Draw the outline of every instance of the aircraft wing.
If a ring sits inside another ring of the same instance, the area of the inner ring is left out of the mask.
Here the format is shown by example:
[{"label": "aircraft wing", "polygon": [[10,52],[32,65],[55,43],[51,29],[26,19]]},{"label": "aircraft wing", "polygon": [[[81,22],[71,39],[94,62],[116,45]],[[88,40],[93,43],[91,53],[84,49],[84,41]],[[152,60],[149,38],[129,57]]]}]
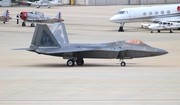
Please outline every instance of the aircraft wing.
[{"label": "aircraft wing", "polygon": [[148,23],[150,24],[146,23],[141,23],[142,28],[150,28],[148,27],[152,24]]},{"label": "aircraft wing", "polygon": [[155,22],[165,21],[174,22],[180,22],[180,18],[178,17],[166,17],[164,18],[156,18],[152,20]]},{"label": "aircraft wing", "polygon": [[29,19],[25,21],[32,22],[45,23],[51,23],[58,22],[58,20],[56,19],[41,19],[43,20],[35,19]]}]

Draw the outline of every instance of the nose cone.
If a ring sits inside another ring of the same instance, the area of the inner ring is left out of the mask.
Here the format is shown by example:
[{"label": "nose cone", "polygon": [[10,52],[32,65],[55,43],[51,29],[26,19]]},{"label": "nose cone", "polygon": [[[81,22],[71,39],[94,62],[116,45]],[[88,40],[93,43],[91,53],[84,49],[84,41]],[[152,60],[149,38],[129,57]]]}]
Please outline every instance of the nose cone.
[{"label": "nose cone", "polygon": [[108,20],[111,22],[112,22],[116,23],[117,21],[117,16],[115,15],[113,16]]},{"label": "nose cone", "polygon": [[156,51],[157,49],[157,55],[163,55],[168,53],[168,52],[162,49],[158,49],[157,47]]}]

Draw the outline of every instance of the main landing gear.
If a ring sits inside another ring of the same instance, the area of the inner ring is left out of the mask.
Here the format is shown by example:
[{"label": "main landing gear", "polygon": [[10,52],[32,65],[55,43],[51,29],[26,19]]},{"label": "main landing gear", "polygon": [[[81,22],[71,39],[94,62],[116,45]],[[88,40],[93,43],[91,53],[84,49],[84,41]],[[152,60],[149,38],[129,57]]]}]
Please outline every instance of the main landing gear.
[{"label": "main landing gear", "polygon": [[[173,33],[173,28],[172,30],[171,28],[169,33]],[[162,31],[158,30],[156,31],[159,33]],[[153,33],[153,30],[151,30],[151,33]]]},{"label": "main landing gear", "polygon": [[33,23],[31,23],[30,27],[35,27],[35,24]]},{"label": "main landing gear", "polygon": [[[22,21],[22,26],[25,27],[26,25],[25,20],[23,23]],[[33,23],[31,23],[30,27],[35,27],[35,24]]]},{"label": "main landing gear", "polygon": [[120,23],[120,26],[118,32],[124,32],[123,27],[125,23]]},{"label": "main landing gear", "polygon": [[84,63],[84,62],[83,58],[79,58],[77,59],[69,59],[67,62],[67,66],[71,66],[70,67],[74,66],[75,63],[75,61],[78,66],[82,66]]},{"label": "main landing gear", "polygon": [[173,33],[173,29],[170,29],[170,33]]},{"label": "main landing gear", "polygon": [[26,24],[25,22],[22,22],[22,25],[23,27],[27,25]]}]

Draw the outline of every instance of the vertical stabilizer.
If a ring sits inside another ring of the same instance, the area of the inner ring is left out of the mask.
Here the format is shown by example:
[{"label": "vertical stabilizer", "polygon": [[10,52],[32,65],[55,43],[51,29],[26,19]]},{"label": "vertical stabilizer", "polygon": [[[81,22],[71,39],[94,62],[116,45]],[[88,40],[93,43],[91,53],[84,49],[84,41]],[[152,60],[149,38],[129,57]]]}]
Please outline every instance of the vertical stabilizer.
[{"label": "vertical stabilizer", "polygon": [[11,20],[10,15],[10,14],[8,10],[6,10],[3,15],[4,20],[3,18],[4,23],[9,21],[10,18]]},{"label": "vertical stabilizer", "polygon": [[60,22],[64,21],[62,18],[61,12],[58,12],[58,13],[53,20],[55,21],[53,22]]},{"label": "vertical stabilizer", "polygon": [[30,48],[37,49],[35,48],[42,47],[51,47],[49,48],[54,47],[60,47],[60,46],[57,40],[52,33],[49,28],[46,24],[37,24],[35,29],[33,37]]},{"label": "vertical stabilizer", "polygon": [[54,23],[50,29],[53,34],[57,40],[60,45],[65,44],[69,44],[69,42],[66,30],[64,23]]}]

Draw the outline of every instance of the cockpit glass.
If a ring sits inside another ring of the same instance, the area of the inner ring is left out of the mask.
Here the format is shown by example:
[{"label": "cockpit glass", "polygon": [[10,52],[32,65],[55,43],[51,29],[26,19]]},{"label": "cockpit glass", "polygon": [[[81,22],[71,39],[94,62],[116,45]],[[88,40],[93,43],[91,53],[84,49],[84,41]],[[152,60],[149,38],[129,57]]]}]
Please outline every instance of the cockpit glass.
[{"label": "cockpit glass", "polygon": [[127,40],[125,42],[127,43],[134,44],[143,45],[147,45],[145,43],[140,40]]},{"label": "cockpit glass", "polygon": [[124,14],[125,11],[120,11],[115,14]]},{"label": "cockpit glass", "polygon": [[164,25],[168,24],[164,22],[163,25]]}]

